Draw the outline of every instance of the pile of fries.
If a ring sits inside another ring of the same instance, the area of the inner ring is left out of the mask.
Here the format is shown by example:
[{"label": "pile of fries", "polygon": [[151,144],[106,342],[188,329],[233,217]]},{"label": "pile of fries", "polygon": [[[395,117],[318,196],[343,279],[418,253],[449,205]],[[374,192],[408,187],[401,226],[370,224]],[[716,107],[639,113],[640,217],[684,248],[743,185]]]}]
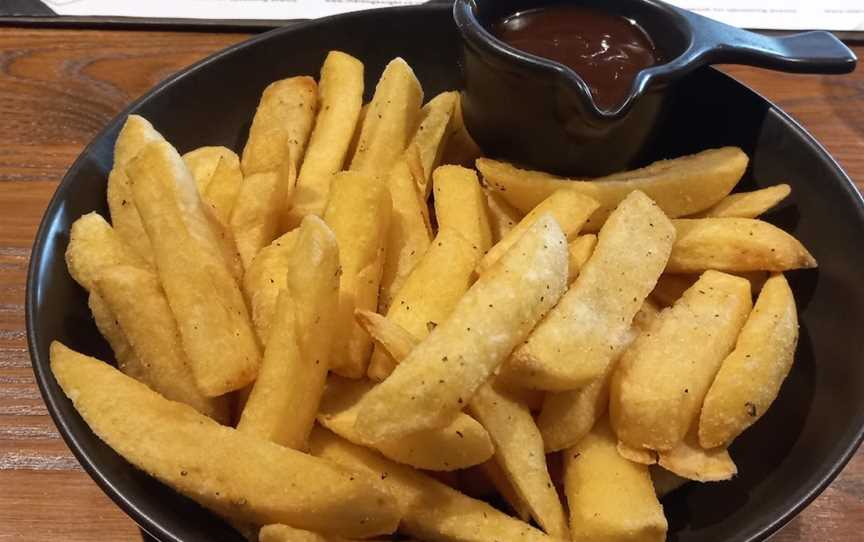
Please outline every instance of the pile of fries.
[{"label": "pile of fries", "polygon": [[817,264],[794,237],[758,218],[790,194],[788,185],[729,195],[744,173],[749,159],[739,148],[716,149],[591,181],[563,179],[482,157],[462,124],[459,95],[448,91],[424,103],[422,87],[407,63],[398,57],[385,68],[370,103],[363,105],[363,63],[345,53],[330,52],[317,81],[305,76],[276,81],[264,91],[241,156],[224,147],[204,147],[181,156],[144,118],[130,115],[118,139],[107,191],[112,224],[93,212],[74,222],[66,256],[70,274],[87,291],[95,323],[114,351],[118,368],[53,343],[50,362],[56,379],[95,434],[135,465],[263,542],[359,539],[396,533],[426,541],[665,540],[667,524],[659,498],[689,480],[706,482],[730,479],[737,469],[726,448],[769,408],[793,362],[798,333],[795,300],[782,272]]}]

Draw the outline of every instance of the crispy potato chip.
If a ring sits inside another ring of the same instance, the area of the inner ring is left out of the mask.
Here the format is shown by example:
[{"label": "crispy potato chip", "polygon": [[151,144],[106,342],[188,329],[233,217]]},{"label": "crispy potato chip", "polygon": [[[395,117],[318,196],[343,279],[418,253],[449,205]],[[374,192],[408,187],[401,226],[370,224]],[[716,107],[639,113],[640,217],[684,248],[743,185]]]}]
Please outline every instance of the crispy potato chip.
[{"label": "crispy potato chip", "polygon": [[473,394],[505,359],[516,344],[522,342],[539,319],[557,302],[566,287],[567,269],[566,239],[551,215],[540,218],[499,262],[475,283],[456,305],[449,317],[438,325],[420,345],[396,368],[392,374],[365,397],[358,408],[357,430],[368,438],[378,440],[445,425],[467,404]]},{"label": "crispy potato chip", "polygon": [[378,347],[382,348],[389,357],[398,362],[407,357],[411,350],[419,343],[418,339],[401,326],[381,315],[370,311],[358,310],[355,314],[355,319],[358,323],[370,336]]},{"label": "crispy potato chip", "polygon": [[80,217],[73,222],[70,233],[70,240],[65,253],[65,259],[68,271],[74,280],[86,290],[91,291],[95,288],[96,282],[104,269],[117,265],[125,265],[145,269],[150,268],[145,260],[123,241],[113,228],[98,213],[92,212]]},{"label": "crispy potato chip", "polygon": [[432,236],[431,227],[428,220],[426,202],[420,197],[414,178],[405,161],[400,159],[394,166],[387,177],[387,184],[392,202],[392,213],[390,225],[387,233],[386,252],[379,296],[379,309],[382,313],[386,312],[393,298],[401,288],[409,274],[421,259],[431,244]]},{"label": "crispy potato chip", "polygon": [[137,380],[142,380],[145,369],[111,311],[103,298],[95,290],[90,292],[88,299],[88,304],[97,328],[102,336],[106,339],[114,354],[119,369],[124,373]]},{"label": "crispy potato chip", "polygon": [[399,509],[383,483],[375,477],[256,438],[217,423],[186,405],[167,400],[140,383],[124,375],[106,363],[74,352],[55,341],[51,347],[51,367],[55,378],[93,432],[129,462],[207,508],[235,522],[259,524],[285,523],[334,535],[362,537],[393,532],[399,521]]},{"label": "crispy potato chip", "polygon": [[298,237],[299,230],[293,230],[278,238],[258,253],[243,278],[243,291],[251,309],[252,317],[258,337],[261,343],[266,345],[270,333],[270,329],[275,313],[277,301],[280,291],[287,286],[286,277],[291,263],[291,254]]},{"label": "crispy potato chip", "polygon": [[460,98],[456,103],[452,117],[449,136],[442,157],[442,163],[447,164],[460,165],[466,167],[473,167],[475,160],[482,156],[482,151],[472,137],[465,126],[462,112],[461,95]]},{"label": "crispy potato chip", "polygon": [[656,464],[658,459],[657,452],[651,450],[635,448],[628,446],[625,442],[618,441],[617,446],[617,450],[619,454],[623,458],[633,462],[645,465],[652,465]]},{"label": "crispy potato chip", "polygon": [[340,51],[330,51],[322,65],[319,87],[319,104],[314,126],[300,170],[292,201],[292,207],[289,211],[291,224],[298,224],[305,215],[312,214],[322,216],[329,196],[332,175],[341,170],[346,161],[348,150],[360,116],[364,87],[364,64],[353,57]]},{"label": "crispy potato chip", "polygon": [[791,194],[791,187],[787,184],[781,184],[754,191],[731,194],[706,211],[701,212],[695,217],[742,218],[755,218],[774,208],[787,197]]},{"label": "crispy potato chip", "polygon": [[683,486],[690,481],[685,478],[681,477],[659,466],[653,465],[649,470],[656,494],[658,498],[662,498]]},{"label": "crispy potato chip", "polygon": [[471,413],[486,429],[495,445],[495,460],[500,466],[518,494],[531,510],[531,515],[548,534],[559,539],[569,539],[566,516],[557,492],[552,484],[547,467],[542,438],[529,408],[490,381],[481,386],[471,400],[469,408]]},{"label": "crispy potato chip", "polygon": [[483,189],[487,204],[486,208],[492,232],[492,237],[493,243],[498,243],[521,221],[524,215],[513,207],[494,192],[487,189]]},{"label": "crispy potato chip", "polygon": [[[405,329],[418,339],[423,339],[440,323],[446,319],[473,281],[473,272],[481,253],[467,240],[453,229],[441,228],[431,246],[406,279],[387,312],[387,318]],[[369,365],[368,376],[374,380],[381,380],[390,375],[396,364],[391,356],[376,347]]]},{"label": "crispy potato chip", "polygon": [[555,540],[528,524],[506,515],[484,502],[470,498],[425,474],[410,467],[393,462],[371,450],[352,444],[323,429],[315,428],[310,438],[310,448],[313,455],[362,472],[380,480],[382,485],[395,497],[402,515],[400,531],[422,540],[469,540],[479,542],[513,541],[528,542],[538,542]]},{"label": "crispy potato chip", "polygon": [[137,207],[154,249],[159,278],[181,333],[182,343],[191,363],[192,370],[199,388],[206,396],[216,396],[241,388],[254,380],[260,360],[260,353],[244,299],[227,263],[220,243],[203,211],[203,206],[191,176],[176,151],[165,141],[149,144],[127,167]]},{"label": "crispy potato chip", "polygon": [[541,216],[548,213],[557,221],[568,240],[572,240],[598,206],[597,202],[591,198],[572,191],[562,189],[554,192],[529,213],[502,239],[488,250],[478,265],[477,270],[478,276],[490,268],[524,233]]},{"label": "crispy potato chip", "polygon": [[672,307],[661,313],[649,332],[641,334],[624,354],[612,379],[610,409],[612,422],[619,439],[632,447],[666,451],[675,447],[683,438],[699,412],[706,394],[723,360],[730,351],[752,306],[749,282],[742,278],[708,270]]},{"label": "crispy potato chip", "polygon": [[474,171],[456,166],[441,166],[433,172],[434,206],[439,229],[454,229],[462,235],[484,254],[491,247],[492,239],[491,229],[486,211],[485,197]]},{"label": "crispy potato chip", "polygon": [[696,426],[692,429],[685,438],[671,450],[659,453],[659,465],[670,472],[687,479],[702,482],[711,482],[729,480],[737,474],[737,467],[724,447],[707,450],[700,447],[698,441]]},{"label": "crispy potato chip", "polygon": [[512,205],[524,212],[528,212],[558,188],[571,188],[597,200],[601,205],[586,225],[586,231],[598,231],[608,216],[627,195],[636,189],[642,191],[658,204],[667,216],[672,218],[694,214],[711,207],[727,196],[744,174],[748,161],[746,154],[736,147],[725,147],[671,160],[663,160],[641,169],[619,173],[589,181],[573,181],[534,171],[521,170],[509,164],[483,158],[477,160],[476,165],[482,176],[485,184],[498,193]]},{"label": "crispy potato chip", "polygon": [[318,90],[314,79],[308,76],[298,76],[274,82],[267,86],[263,92],[252,122],[247,141],[242,153],[241,163],[244,176],[251,176],[255,174],[279,171],[285,161],[292,160],[298,165],[302,158],[311,132],[317,108]]},{"label": "crispy potato chip", "polygon": [[375,449],[392,460],[421,469],[436,471],[451,471],[479,464],[491,458],[494,451],[489,435],[482,425],[468,415],[460,413],[450,424],[444,427],[412,433],[403,437],[373,442],[358,434],[354,427],[357,415],[356,405],[373,386],[373,382],[330,377],[317,421],[327,429],[352,442]]},{"label": "crispy potato chip", "polygon": [[568,245],[569,261],[569,283],[572,283],[578,276],[582,268],[592,255],[597,243],[597,236],[593,234],[585,234],[579,236]]},{"label": "crispy potato chip", "polygon": [[673,221],[678,236],[666,269],[666,273],[697,273],[710,269],[729,272],[760,271],[783,271],[801,268],[813,268],[817,266],[817,262],[801,243],[789,234],[773,225],[756,219],[736,218],[705,218],[701,219],[678,219]]},{"label": "crispy potato chip", "polygon": [[636,191],[630,194],[611,215],[599,234],[597,245],[575,282],[558,304],[530,335],[525,343],[518,347],[502,369],[501,375],[505,380],[523,386],[554,391],[566,391],[586,386],[603,374],[624,341],[636,313],[653,288],[665,265],[674,241],[674,228],[657,205],[641,192]]},{"label": "crispy potato chip", "polygon": [[334,339],[331,370],[345,377],[359,378],[365,374],[371,350],[371,339],[354,320],[354,310],[359,309],[374,311],[377,307],[379,287],[385,256],[386,233],[390,223],[392,204],[386,185],[380,180],[370,175],[356,172],[343,172],[334,176],[329,203],[325,212],[325,220],[336,236],[339,247],[339,254],[342,270],[340,289],[340,301],[335,328],[339,331]]},{"label": "crispy potato chip", "polygon": [[227,424],[230,419],[230,406],[226,397],[206,397],[197,387],[188,358],[182,346],[177,325],[159,281],[154,272],[126,265],[116,265],[104,269],[99,277],[96,288],[140,361],[141,373],[137,378],[169,400],[185,403],[220,423]]},{"label": "crispy potato chip", "polygon": [[785,278],[780,274],[771,277],[765,284],[750,315],[739,334],[735,348],[723,362],[705,398],[702,408],[698,432],[700,444],[705,448],[726,447],[742,432],[758,420],[772,404],[793,363],[798,337],[798,321],[794,296]]},{"label": "crispy potato chip", "polygon": [[648,467],[624,459],[617,453],[615,436],[604,419],[576,445],[563,453],[565,490],[570,512],[570,524],[573,540],[600,541],[621,541],[630,540],[662,542],[666,540],[667,524],[662,508],[655,494]]},{"label": "crispy potato chip", "polygon": [[408,147],[416,149],[420,175],[416,179],[418,190],[425,201],[431,189],[432,171],[439,166],[451,131],[453,113],[459,100],[459,92],[452,91],[440,93],[423,106],[420,112],[420,123]]},{"label": "crispy potato chip", "polygon": [[257,542],[349,542],[348,539],[334,536],[326,536],[315,532],[298,529],[282,524],[271,524],[261,528],[258,534]]},{"label": "crispy potato chip", "polygon": [[406,149],[418,125],[420,118],[420,109],[423,99],[423,90],[412,69],[402,58],[396,58],[386,66],[376,87],[374,95],[362,124],[356,149],[350,164],[350,170],[373,174],[386,174]]},{"label": "crispy potato chip", "polygon": [[154,262],[153,250],[136,207],[130,183],[124,168],[138,153],[141,149],[151,142],[163,140],[163,138],[146,119],[137,115],[129,115],[116,141],[114,151],[114,166],[109,176],[107,188],[107,197],[112,225],[120,238],[132,248],[135,252],[152,266]]}]

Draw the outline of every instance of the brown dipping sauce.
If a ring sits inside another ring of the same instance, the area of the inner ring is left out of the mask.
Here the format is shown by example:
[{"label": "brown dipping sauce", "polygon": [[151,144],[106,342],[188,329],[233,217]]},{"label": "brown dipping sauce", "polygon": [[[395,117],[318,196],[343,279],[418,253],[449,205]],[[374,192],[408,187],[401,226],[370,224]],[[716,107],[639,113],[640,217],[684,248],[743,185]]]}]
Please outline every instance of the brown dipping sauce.
[{"label": "brown dipping sauce", "polygon": [[516,13],[493,24],[492,32],[497,38],[522,51],[560,63],[573,69],[588,85],[595,102],[600,109],[611,110],[623,104],[629,94],[631,86],[638,72],[659,62],[660,57],[650,37],[634,22],[624,17],[607,13],[601,10],[575,6],[553,6]]}]

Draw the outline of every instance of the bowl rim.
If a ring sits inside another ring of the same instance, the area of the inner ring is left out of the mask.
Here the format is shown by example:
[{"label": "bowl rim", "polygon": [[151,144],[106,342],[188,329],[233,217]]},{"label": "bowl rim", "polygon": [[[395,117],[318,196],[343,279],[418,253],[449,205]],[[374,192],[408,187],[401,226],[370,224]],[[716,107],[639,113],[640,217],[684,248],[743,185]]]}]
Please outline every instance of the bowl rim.
[{"label": "bowl rim", "polygon": [[[50,415],[64,441],[81,466],[106,495],[142,529],[162,542],[183,542],[150,517],[125,495],[93,459],[83,452],[78,438],[64,417],[60,415],[59,400],[67,400],[63,394],[55,395],[49,391],[49,382],[55,382],[50,369],[50,360],[40,355],[37,349],[39,331],[36,326],[37,302],[37,285],[43,263],[50,222],[72,188],[73,179],[86,159],[109,133],[116,130],[131,112],[180,80],[228,55],[279,35],[317,26],[326,27],[334,19],[373,16],[378,13],[451,11],[452,7],[447,2],[433,2],[411,6],[387,7],[335,15],[301,22],[262,33],[222,49],[196,62],[161,81],[120,111],[85,146],[63,176],[44,211],[32,244],[26,282],[25,303],[26,335],[31,364],[40,393]],[[811,503],[832,483],[852,458],[864,440],[864,412],[857,428],[833,464],[829,465],[817,483],[808,489],[786,510],[751,534],[746,540],[752,541],[764,540],[775,533]],[[722,76],[728,78],[761,101],[799,136],[813,146],[839,181],[864,225],[864,196],[832,155],[801,124],[772,102],[746,85],[721,72]]]}]

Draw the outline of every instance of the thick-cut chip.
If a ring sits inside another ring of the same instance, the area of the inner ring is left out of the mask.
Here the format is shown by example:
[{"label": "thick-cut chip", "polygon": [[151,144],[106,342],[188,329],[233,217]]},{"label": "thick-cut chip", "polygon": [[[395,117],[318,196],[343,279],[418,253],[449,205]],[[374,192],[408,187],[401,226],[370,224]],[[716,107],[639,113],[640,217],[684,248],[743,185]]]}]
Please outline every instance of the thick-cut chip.
[{"label": "thick-cut chip", "polygon": [[707,450],[699,446],[696,425],[689,431],[686,437],[671,450],[659,453],[659,465],[669,471],[684,478],[701,482],[711,482],[729,480],[737,474],[737,467],[724,446]]},{"label": "thick-cut chip", "polygon": [[[678,274],[664,273],[659,279],[652,293],[651,297],[663,306],[666,307],[673,305],[683,294],[688,289],[699,279],[700,275],[696,273],[684,274]],[[765,271],[751,271],[747,272],[736,272],[728,273],[745,278],[751,282],[751,289],[754,294],[758,294],[769,276],[769,273]]]},{"label": "thick-cut chip", "polygon": [[145,373],[145,368],[137,356],[135,352],[103,298],[95,290],[90,292],[88,299],[88,304],[95,323],[100,333],[106,340],[113,351],[118,368],[124,373],[137,380],[142,380]]},{"label": "thick-cut chip", "polygon": [[679,219],[673,221],[678,236],[666,269],[667,273],[696,273],[711,269],[729,272],[760,271],[783,271],[800,268],[814,268],[818,263],[802,244],[789,234],[773,225],[757,219],[735,218],[705,218],[701,219]]},{"label": "thick-cut chip", "polygon": [[155,264],[153,251],[134,201],[131,185],[125,171],[126,165],[149,143],[164,139],[145,118],[137,115],[129,115],[116,141],[114,151],[114,166],[109,176],[107,188],[107,198],[110,211],[111,221],[119,237],[151,265]]},{"label": "thick-cut chip", "polygon": [[486,210],[485,196],[478,181],[476,171],[456,166],[441,166],[433,172],[434,203],[437,222],[440,229],[450,228],[455,230],[461,234],[484,254],[491,247],[492,239],[491,229]]},{"label": "thick-cut chip", "polygon": [[634,448],[627,445],[626,443],[619,441],[617,444],[617,452],[624,458],[635,463],[646,465],[653,465],[657,463],[658,459],[657,452],[642,448]]},{"label": "thick-cut chip", "polygon": [[299,230],[292,230],[277,239],[260,251],[243,277],[243,290],[251,310],[253,322],[260,342],[265,345],[269,337],[270,329],[275,314],[277,301],[279,294],[286,286],[286,278],[291,262],[291,254],[298,237]]},{"label": "thick-cut chip", "polygon": [[661,499],[670,493],[687,484],[689,480],[679,476],[659,466],[656,465],[649,468],[656,495]]},{"label": "thick-cut chip", "polygon": [[243,297],[223,255],[221,246],[204,211],[192,178],[177,152],[165,141],[149,144],[127,168],[138,209],[154,249],[159,277],[179,327],[184,348],[189,358],[198,387],[208,396],[216,396],[241,388],[254,380],[260,360],[260,352]]},{"label": "thick-cut chip", "polygon": [[577,192],[562,189],[554,192],[529,213],[502,239],[488,250],[478,265],[477,272],[481,274],[491,267],[531,226],[541,216],[548,213],[556,219],[568,240],[573,240],[586,221],[598,207],[598,203],[594,200]]},{"label": "thick-cut chip", "polygon": [[213,214],[226,231],[229,229],[231,215],[235,206],[237,198],[241,189],[243,178],[239,157],[235,153],[231,152],[223,154],[213,173],[209,183],[202,195],[204,202],[210,209]]},{"label": "thick-cut chip", "polygon": [[312,428],[323,392],[330,360],[329,353],[335,331],[333,316],[338,304],[339,278],[339,254],[335,237],[321,219],[311,214],[303,220],[288,258],[286,286],[279,297],[276,314],[267,344],[261,369],[242,414],[238,429],[247,430],[282,445],[297,449],[305,449],[309,432]]},{"label": "thick-cut chip", "polygon": [[699,217],[753,218],[757,217],[772,209],[790,195],[791,187],[787,184],[781,184],[754,191],[731,194],[709,209],[697,215]]},{"label": "thick-cut chip", "polygon": [[596,247],[574,283],[558,304],[530,335],[526,343],[517,348],[500,373],[507,381],[524,386],[554,391],[566,391],[586,386],[603,374],[625,340],[633,318],[652,289],[666,264],[674,239],[675,232],[670,222],[656,204],[641,192],[636,191],[630,194],[611,215],[599,234]]},{"label": "thick-cut chip", "polygon": [[398,293],[408,276],[429,248],[432,237],[431,227],[428,220],[426,202],[421,199],[413,176],[405,160],[400,160],[392,168],[387,178],[387,183],[392,203],[392,215],[386,243],[386,254],[380,290],[379,309],[382,313],[386,312],[394,296]]},{"label": "thick-cut chip", "polygon": [[493,243],[497,243],[503,239],[522,219],[524,215],[513,207],[494,192],[484,188],[487,206],[486,208],[492,232]]},{"label": "thick-cut chip", "polygon": [[597,243],[597,236],[593,234],[585,234],[579,236],[570,243],[568,247],[569,259],[569,282],[572,283],[578,276],[582,268],[592,255]]},{"label": "thick-cut chip", "polygon": [[527,504],[519,495],[499,464],[493,458],[479,466],[479,468],[493,486],[495,491],[507,502],[517,517],[526,522],[530,520],[531,516],[531,511]]},{"label": "thick-cut chip", "polygon": [[362,472],[380,480],[382,485],[395,497],[402,515],[400,531],[422,540],[491,542],[515,541],[528,542],[550,542],[554,539],[525,523],[502,513],[485,502],[470,498],[425,474],[410,467],[393,462],[371,450],[353,444],[325,430],[316,428],[310,438],[310,448],[313,455]]},{"label": "thick-cut chip", "polygon": [[532,516],[547,533],[559,539],[569,539],[566,517],[559,496],[552,483],[547,467],[543,441],[530,410],[525,405],[492,382],[488,382],[480,387],[470,402],[469,411],[486,429],[495,445],[495,459],[509,479],[517,493],[530,509]]},{"label": "thick-cut chip", "polygon": [[364,64],[350,55],[337,51],[330,51],[322,65],[319,87],[319,104],[314,126],[300,170],[289,213],[291,224],[297,224],[307,214],[322,216],[329,197],[331,177],[345,165],[349,146],[360,116],[364,86]]},{"label": "thick-cut chip", "polygon": [[475,392],[507,357],[515,345],[522,342],[537,322],[558,300],[566,287],[567,269],[566,241],[560,228],[551,216],[544,216],[528,231],[500,261],[474,284],[456,305],[448,318],[438,324],[425,340],[394,370],[393,374],[364,397],[358,409],[357,430],[369,438],[375,440],[408,434],[418,430],[444,426],[465,406]]},{"label": "thick-cut chip", "polygon": [[600,423],[575,446],[564,452],[564,485],[570,512],[570,524],[573,540],[621,542],[662,542],[666,540],[667,523],[653,487],[648,467],[624,459],[617,453],[615,436],[605,420]]},{"label": "thick-cut chip", "polygon": [[197,148],[182,155],[183,160],[195,180],[199,194],[203,197],[221,160],[226,159],[230,160],[235,159],[239,159],[235,153],[226,147],[220,146],[207,146]]},{"label": "thick-cut chip", "polygon": [[423,99],[423,90],[412,69],[402,58],[396,58],[386,66],[378,83],[362,124],[356,150],[351,161],[350,170],[377,175],[386,174],[406,149],[417,128],[420,118],[420,109]]},{"label": "thick-cut chip", "polygon": [[131,345],[141,365],[140,380],[170,400],[184,403],[219,422],[225,424],[229,422],[229,404],[226,397],[207,397],[197,388],[187,355],[183,350],[177,325],[156,275],[151,271],[129,266],[118,265],[105,268],[100,275],[96,288]]},{"label": "thick-cut chip", "polygon": [[429,193],[433,170],[439,166],[451,131],[453,113],[459,100],[459,92],[452,91],[442,93],[436,96],[423,106],[420,113],[420,123],[408,147],[415,149],[418,167],[416,182],[419,190],[425,200]]},{"label": "thick-cut chip", "polygon": [[[416,338],[422,339],[451,313],[454,307],[471,285],[475,267],[481,253],[460,234],[452,229],[442,228],[421,260],[414,268],[392,302],[387,314],[387,319],[404,328]],[[379,348],[375,348],[367,375],[374,380],[381,380],[390,375],[397,364],[394,360]]]},{"label": "thick-cut chip", "polygon": [[275,239],[279,232],[283,204],[287,194],[283,179],[278,172],[255,173],[244,179],[231,214],[229,226],[244,268],[248,270],[257,254]]},{"label": "thick-cut chip", "polygon": [[92,291],[103,270],[114,265],[125,265],[145,269],[149,267],[145,260],[123,241],[112,227],[98,213],[92,212],[80,217],[73,222],[70,233],[70,240],[65,253],[65,259],[68,271],[74,280],[88,291]]},{"label": "thick-cut chip", "polygon": [[341,537],[324,535],[315,532],[299,529],[283,524],[271,524],[261,528],[258,534],[257,542],[350,542],[346,539]]},{"label": "thick-cut chip", "polygon": [[636,333],[643,332],[649,329],[657,319],[661,312],[660,307],[649,297],[644,302],[642,306],[634,318],[633,323],[633,328]]},{"label": "thick-cut chip", "polygon": [[706,394],[724,358],[731,351],[740,330],[752,307],[750,284],[746,279],[708,270],[672,307],[661,314],[648,333],[641,334],[622,357],[612,380],[610,407],[611,418],[619,439],[632,447],[665,451],[674,448],[684,437],[699,412]]},{"label": "thick-cut chip", "polygon": [[594,426],[596,422],[606,413],[609,399],[609,387],[614,364],[610,364],[603,375],[581,389],[555,393],[547,393],[540,414],[537,419],[537,425],[541,432],[546,452],[550,453],[565,449],[578,443]]},{"label": "thick-cut chip", "polygon": [[286,161],[290,160],[299,165],[312,129],[317,108],[317,85],[312,77],[306,76],[298,76],[271,83],[263,92],[251,125],[247,142],[243,150],[241,163],[244,175],[249,176],[254,174],[279,171]]},{"label": "thick-cut chip", "polygon": [[466,167],[473,167],[475,160],[482,156],[482,151],[472,137],[465,126],[462,112],[461,95],[460,100],[456,103],[451,122],[451,131],[442,158],[442,163],[447,164],[460,165]]},{"label": "thick-cut chip", "polygon": [[772,277],[766,282],[747,321],[742,328],[734,350],[723,362],[707,394],[702,407],[698,432],[700,444],[706,448],[727,446],[742,432],[758,420],[772,404],[793,363],[798,337],[798,324],[796,306],[793,294],[785,278],[780,274]]},{"label": "thick-cut chip", "polygon": [[399,509],[384,483],[374,476],[280,446],[221,425],[184,404],[170,401],[103,362],[75,352],[55,341],[51,347],[51,367],[56,380],[94,433],[129,462],[207,508],[235,522],[261,525],[283,523],[334,535],[364,537],[393,532],[399,520]]},{"label": "thick-cut chip", "polygon": [[381,315],[370,311],[358,310],[355,314],[355,318],[359,325],[367,332],[378,347],[382,348],[387,355],[397,363],[409,355],[411,350],[417,346],[419,340],[401,326]]},{"label": "thick-cut chip", "polygon": [[357,378],[365,374],[371,350],[371,339],[354,320],[355,309],[376,310],[379,288],[385,256],[385,243],[390,222],[392,205],[386,185],[374,176],[357,172],[343,172],[334,176],[329,203],[325,212],[325,220],[335,234],[338,241],[342,271],[340,289],[340,302],[335,327],[338,331],[334,339],[331,370],[343,376]]},{"label": "thick-cut chip", "polygon": [[328,381],[327,388],[317,419],[320,424],[342,437],[354,443],[376,449],[385,456],[395,461],[425,470],[448,471],[465,468],[479,464],[491,458],[494,450],[490,436],[480,423],[462,412],[448,426],[418,432],[394,439],[387,439],[376,442],[371,441],[358,434],[354,427],[357,415],[356,405],[373,386],[373,382],[332,377]]},{"label": "thick-cut chip", "polygon": [[711,207],[728,195],[744,174],[748,161],[747,155],[735,146],[704,151],[700,153],[671,160],[663,160],[641,169],[619,173],[589,181],[576,181],[557,177],[541,172],[522,170],[507,163],[486,159],[478,159],[476,165],[488,187],[496,191],[513,206],[527,213],[558,188],[571,188],[597,200],[601,204],[586,226],[586,231],[598,231],[608,216],[627,195],[635,190],[644,191],[671,218],[690,215]]}]

